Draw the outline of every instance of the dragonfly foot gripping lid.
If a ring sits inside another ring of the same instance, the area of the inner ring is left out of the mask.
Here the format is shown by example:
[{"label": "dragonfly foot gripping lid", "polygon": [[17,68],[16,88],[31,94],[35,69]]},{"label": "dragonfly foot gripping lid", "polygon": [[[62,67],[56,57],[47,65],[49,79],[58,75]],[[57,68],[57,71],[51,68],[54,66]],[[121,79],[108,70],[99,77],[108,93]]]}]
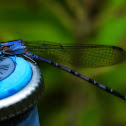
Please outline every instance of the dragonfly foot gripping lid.
[{"label": "dragonfly foot gripping lid", "polygon": [[[37,66],[34,64],[30,62],[28,62],[22,58],[20,57],[16,57],[16,60],[15,57],[3,57],[2,61],[0,63],[0,121],[4,121],[11,118],[21,114],[28,110],[35,105],[41,95],[43,91],[43,84],[41,81],[41,74]],[[3,68],[4,66],[4,70]]]}]

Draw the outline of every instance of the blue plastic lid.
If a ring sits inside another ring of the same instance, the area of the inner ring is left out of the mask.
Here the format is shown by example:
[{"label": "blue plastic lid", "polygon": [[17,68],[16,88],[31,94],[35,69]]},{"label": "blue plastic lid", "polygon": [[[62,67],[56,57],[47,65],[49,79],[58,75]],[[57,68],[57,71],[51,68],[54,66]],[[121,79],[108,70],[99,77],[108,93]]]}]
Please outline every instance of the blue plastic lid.
[{"label": "blue plastic lid", "polygon": [[8,77],[0,81],[0,99],[3,99],[12,95],[16,93],[25,87],[30,81],[32,77],[32,70],[28,62],[24,59],[20,57],[10,57],[12,60],[14,64],[15,65],[14,70]]}]

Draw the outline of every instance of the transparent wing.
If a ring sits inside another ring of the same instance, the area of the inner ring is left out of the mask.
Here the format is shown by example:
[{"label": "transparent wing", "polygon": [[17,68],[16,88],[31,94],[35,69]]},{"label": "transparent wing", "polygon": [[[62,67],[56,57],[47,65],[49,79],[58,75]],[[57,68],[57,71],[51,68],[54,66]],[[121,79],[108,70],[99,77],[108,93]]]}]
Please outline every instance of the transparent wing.
[{"label": "transparent wing", "polygon": [[104,45],[99,45],[83,44],[77,45],[79,44],[66,44],[64,45],[57,43],[42,41],[37,41],[35,42],[26,42],[26,44],[28,47],[28,51],[32,51],[31,52],[43,57],[54,61],[63,64],[70,64],[74,66],[83,67],[103,67],[112,65],[120,63],[126,60],[126,53],[122,48],[114,46]]}]

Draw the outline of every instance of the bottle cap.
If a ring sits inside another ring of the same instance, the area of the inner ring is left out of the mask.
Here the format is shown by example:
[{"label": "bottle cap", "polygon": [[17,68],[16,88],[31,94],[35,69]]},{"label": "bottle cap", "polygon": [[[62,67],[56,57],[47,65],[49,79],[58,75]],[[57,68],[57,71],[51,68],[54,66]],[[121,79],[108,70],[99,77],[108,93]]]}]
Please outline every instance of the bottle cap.
[{"label": "bottle cap", "polygon": [[[4,70],[0,70],[0,74],[1,72],[3,76],[0,76],[1,77],[0,86],[0,121],[4,121],[5,120],[16,116],[26,111],[36,104],[36,103],[40,97],[43,91],[43,82],[42,80],[40,71],[38,67],[34,64],[30,62],[28,62],[24,59],[20,57],[2,57],[4,58],[2,62],[4,62]],[[3,65],[0,61],[0,67]],[[8,67],[6,66],[9,65]],[[7,74],[8,73],[10,74]]]}]

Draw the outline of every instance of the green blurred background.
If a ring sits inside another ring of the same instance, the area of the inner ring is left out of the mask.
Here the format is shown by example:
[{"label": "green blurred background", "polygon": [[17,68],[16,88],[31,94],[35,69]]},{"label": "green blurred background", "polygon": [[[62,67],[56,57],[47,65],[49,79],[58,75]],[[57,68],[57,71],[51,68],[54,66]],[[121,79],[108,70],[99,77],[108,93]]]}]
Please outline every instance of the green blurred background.
[{"label": "green blurred background", "polygon": [[[126,1],[122,0],[55,0],[23,0],[19,1],[13,0],[5,0],[0,2],[0,41],[7,41],[19,39],[29,40],[27,41],[43,40],[56,42],[63,43],[86,43],[112,45],[123,47],[126,51],[126,35],[125,37],[126,29]],[[65,72],[51,66],[47,64],[38,62],[38,64],[41,69],[44,78],[45,90],[43,95],[39,101],[38,106],[39,115],[40,121],[40,126],[107,126],[126,126],[126,103],[125,101],[107,93],[92,85]],[[74,68],[74,69],[96,80],[101,83],[125,94],[126,94],[126,63],[115,65],[115,66],[100,68],[82,68],[84,69]]]}]

